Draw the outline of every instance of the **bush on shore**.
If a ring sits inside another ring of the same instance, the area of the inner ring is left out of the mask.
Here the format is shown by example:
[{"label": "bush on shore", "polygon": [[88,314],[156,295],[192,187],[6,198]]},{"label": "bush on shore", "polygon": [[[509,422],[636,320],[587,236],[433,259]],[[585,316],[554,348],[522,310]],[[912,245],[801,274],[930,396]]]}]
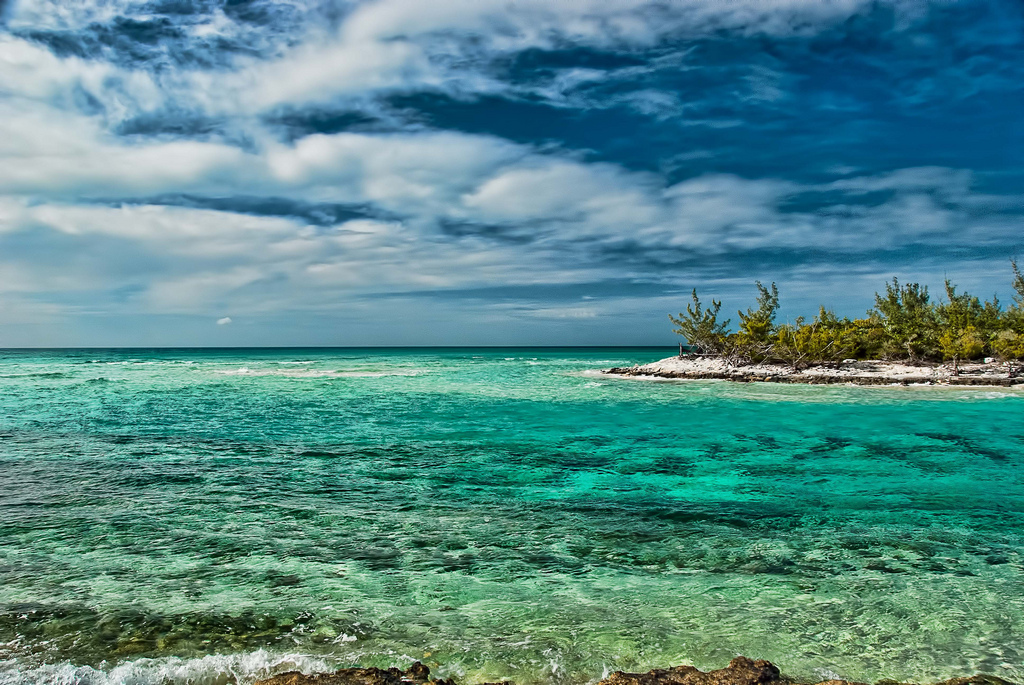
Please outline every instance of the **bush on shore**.
[{"label": "bush on shore", "polygon": [[676,329],[696,353],[724,356],[739,362],[770,362],[787,364],[796,370],[812,365],[835,364],[849,358],[920,362],[952,361],[956,374],[960,362],[992,356],[1004,360],[1024,360],[1024,275],[1012,260],[1014,298],[1012,304],[1005,309],[996,298],[984,301],[966,292],[957,292],[957,287],[947,279],[944,284],[944,296],[937,301],[932,301],[927,287],[916,283],[902,284],[895,278],[885,285],[885,293],[875,293],[875,306],[859,319],[840,318],[823,306],[811,322],[800,316],[794,323],[776,324],[780,293],[775,283],[768,287],[757,281],[757,307],[738,312],[740,322],[737,332],[730,332],[728,319],[719,321],[722,302],[713,299],[710,307],[704,307],[694,289],[687,312],[669,316]]}]

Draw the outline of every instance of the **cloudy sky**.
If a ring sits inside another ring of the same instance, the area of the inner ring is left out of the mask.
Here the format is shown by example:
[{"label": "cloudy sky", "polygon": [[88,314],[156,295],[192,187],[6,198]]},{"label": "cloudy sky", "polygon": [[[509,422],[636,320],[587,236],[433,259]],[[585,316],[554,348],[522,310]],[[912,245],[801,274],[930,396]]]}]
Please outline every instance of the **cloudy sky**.
[{"label": "cloudy sky", "polygon": [[1009,296],[1009,258],[1024,246],[1024,5],[1018,0],[926,2],[922,0],[430,0],[0,0],[0,345],[673,344],[666,313],[679,310],[691,288],[723,298],[731,311],[751,304],[754,279],[779,282],[785,316],[812,313],[821,302],[844,314],[862,313],[883,281],[893,276],[939,285],[945,275],[984,295]]}]

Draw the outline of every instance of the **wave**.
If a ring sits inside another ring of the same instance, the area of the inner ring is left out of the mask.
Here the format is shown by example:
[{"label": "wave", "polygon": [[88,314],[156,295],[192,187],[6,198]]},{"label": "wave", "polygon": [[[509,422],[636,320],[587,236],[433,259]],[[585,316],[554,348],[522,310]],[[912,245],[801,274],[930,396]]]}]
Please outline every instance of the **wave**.
[{"label": "wave", "polygon": [[161,658],[143,658],[105,667],[95,668],[66,662],[28,667],[23,667],[15,660],[0,662],[0,685],[177,685],[227,685],[231,683],[246,684],[283,672],[297,670],[306,673],[333,671],[337,666],[323,659],[300,653],[275,654],[261,648],[253,652],[224,655],[212,655],[196,658],[167,657]]},{"label": "wave", "polygon": [[358,370],[324,370],[302,369],[251,369],[246,366],[231,370],[215,370],[216,374],[226,375],[259,377],[264,376],[272,376],[294,378],[376,378],[394,376],[416,376],[433,372],[427,369],[407,369],[380,371]]},{"label": "wave", "polygon": [[0,378],[5,379],[30,378],[64,378],[69,377],[69,373],[53,371],[55,372],[31,372],[7,374],[0,374]]},{"label": "wave", "polygon": [[196,362],[192,360],[141,360],[137,359],[125,360],[109,360],[93,359],[77,363],[84,364],[106,365],[119,366],[161,366],[184,365],[194,365]]}]

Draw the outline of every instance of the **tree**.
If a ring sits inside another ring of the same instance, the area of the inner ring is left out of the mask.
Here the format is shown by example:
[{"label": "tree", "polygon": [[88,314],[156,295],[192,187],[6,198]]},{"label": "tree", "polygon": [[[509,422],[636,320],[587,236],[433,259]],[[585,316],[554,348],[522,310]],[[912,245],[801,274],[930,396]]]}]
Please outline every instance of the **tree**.
[{"label": "tree", "polygon": [[889,343],[886,353],[890,356],[900,356],[904,354],[911,359],[919,359],[933,353],[935,346],[935,319],[933,309],[930,303],[927,287],[912,283],[901,286],[895,277],[891,284],[886,284],[886,295],[875,294],[876,304],[873,313],[879,318]]},{"label": "tree", "polygon": [[779,306],[778,288],[773,281],[769,289],[764,287],[760,281],[754,281],[758,290],[757,309],[748,308],[746,312],[739,311],[740,325],[736,338],[738,353],[753,360],[760,360],[770,355],[772,347],[772,341],[776,334],[775,319]]},{"label": "tree", "polygon": [[722,305],[720,301],[712,299],[710,307],[704,308],[698,297],[696,288],[692,292],[692,304],[687,304],[686,313],[680,313],[677,317],[669,315],[670,320],[677,326],[673,331],[683,336],[689,345],[695,348],[702,354],[715,354],[723,352],[725,348],[725,341],[730,320],[719,322],[717,318]]},{"label": "tree", "polygon": [[952,359],[954,367],[953,373],[958,376],[960,360],[980,357],[983,353],[988,336],[992,331],[992,327],[998,324],[998,299],[994,303],[986,302],[984,306],[978,298],[967,293],[956,293],[956,286],[947,278],[944,282],[946,301],[938,304],[935,309],[937,323],[941,331],[938,340],[944,359]]},{"label": "tree", "polygon": [[1008,329],[1018,334],[1024,333],[1024,276],[1019,269],[1017,261],[1011,258],[1011,265],[1014,277],[1012,282],[1012,286],[1014,291],[1013,304],[1004,312],[1000,327],[1002,329]]},{"label": "tree", "polygon": [[[991,342],[992,351],[1004,361],[1013,362],[1024,360],[1024,334],[1020,334],[1008,329],[1005,329],[998,332]],[[1016,377],[1018,370],[1018,365],[1011,365],[1009,372],[1010,377]]]},{"label": "tree", "polygon": [[788,324],[778,327],[772,356],[790,365],[795,372],[811,364],[836,363],[853,353],[857,345],[852,324],[848,319],[839,320],[833,312],[821,307],[818,314],[810,324],[806,324],[803,317],[798,317],[794,326]]},{"label": "tree", "polygon": [[850,338],[853,348],[849,356],[858,359],[876,359],[881,357],[890,343],[889,339],[880,317],[876,314],[869,314],[867,318],[856,319],[850,322],[846,333]]},{"label": "tree", "polygon": [[968,325],[962,328],[944,328],[939,338],[939,343],[944,359],[951,359],[953,363],[953,375],[959,375],[959,364],[961,360],[980,357],[984,349],[984,343],[975,326]]},{"label": "tree", "polygon": [[1014,276],[1012,286],[1015,292],[1013,306],[1019,309],[1024,309],[1024,277],[1018,267],[1016,259],[1011,259],[1011,264]]}]

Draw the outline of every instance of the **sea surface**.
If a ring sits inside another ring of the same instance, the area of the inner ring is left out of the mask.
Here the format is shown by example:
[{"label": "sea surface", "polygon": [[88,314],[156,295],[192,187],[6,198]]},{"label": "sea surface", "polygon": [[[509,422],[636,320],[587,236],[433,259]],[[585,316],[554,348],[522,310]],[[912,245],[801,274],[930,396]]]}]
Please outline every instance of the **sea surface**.
[{"label": "sea surface", "polygon": [[293,668],[311,671],[354,665],[406,666],[415,658],[464,683],[509,678],[522,685],[590,682],[615,669],[641,670],[683,663],[714,669],[738,654],[770,659],[796,678],[933,680],[983,671],[1024,683],[1024,390],[826,387],[609,378],[592,370],[663,359],[672,349],[487,349],[365,349],[0,351],[0,683],[242,683]]}]

